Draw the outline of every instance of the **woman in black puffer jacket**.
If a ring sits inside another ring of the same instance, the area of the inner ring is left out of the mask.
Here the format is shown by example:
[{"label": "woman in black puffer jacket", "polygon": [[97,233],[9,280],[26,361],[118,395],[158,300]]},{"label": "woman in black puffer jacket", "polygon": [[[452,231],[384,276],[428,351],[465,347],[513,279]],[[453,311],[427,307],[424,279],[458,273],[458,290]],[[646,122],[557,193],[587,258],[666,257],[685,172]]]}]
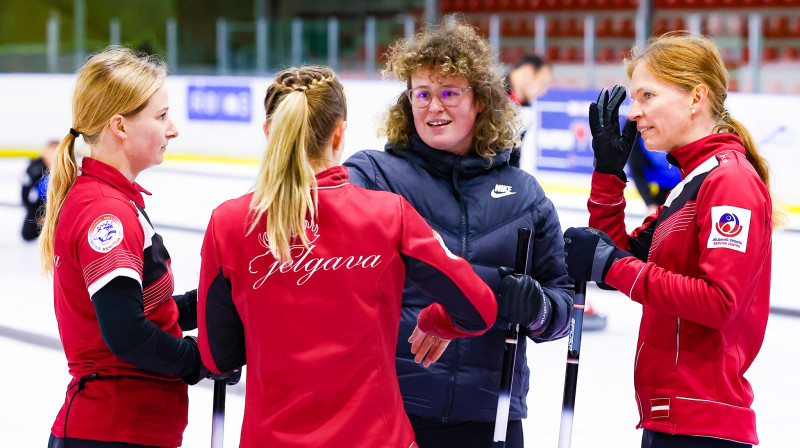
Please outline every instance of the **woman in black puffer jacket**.
[{"label": "woman in black puffer jacket", "polygon": [[[505,92],[501,68],[494,61],[489,44],[466,24],[450,23],[420,33],[392,47],[387,70],[408,85],[387,114],[382,128],[389,141],[385,151],[360,151],[346,162],[352,183],[369,189],[389,191],[403,195],[441,236],[450,251],[466,259],[496,294],[499,312],[497,324],[482,336],[451,342],[431,337],[412,348],[406,341],[415,328],[418,313],[433,301],[409,282],[405,286],[397,351],[397,371],[405,406],[420,447],[491,447],[496,413],[506,331],[510,322],[521,324],[526,335],[537,342],[555,340],[568,334],[573,295],[571,280],[567,277],[560,224],[555,208],[532,175],[508,164],[509,152],[515,141],[515,112]],[[508,448],[523,447],[522,420],[527,415],[526,396],[530,385],[524,337],[519,342],[507,440]],[[513,267],[519,227],[533,228],[530,276],[502,276],[501,267]]]}]

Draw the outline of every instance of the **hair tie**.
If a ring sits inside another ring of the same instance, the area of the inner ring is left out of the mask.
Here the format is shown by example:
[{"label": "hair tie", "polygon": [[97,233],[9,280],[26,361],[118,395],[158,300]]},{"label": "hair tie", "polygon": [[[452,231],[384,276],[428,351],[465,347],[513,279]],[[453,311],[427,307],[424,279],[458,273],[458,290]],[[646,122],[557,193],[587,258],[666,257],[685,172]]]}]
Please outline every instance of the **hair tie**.
[{"label": "hair tie", "polygon": [[71,128],[70,127],[69,132],[72,136],[76,138],[80,136],[80,132],[77,131],[73,128]]},{"label": "hair tie", "polygon": [[302,88],[295,88],[294,91],[297,91],[306,92],[306,89]]}]

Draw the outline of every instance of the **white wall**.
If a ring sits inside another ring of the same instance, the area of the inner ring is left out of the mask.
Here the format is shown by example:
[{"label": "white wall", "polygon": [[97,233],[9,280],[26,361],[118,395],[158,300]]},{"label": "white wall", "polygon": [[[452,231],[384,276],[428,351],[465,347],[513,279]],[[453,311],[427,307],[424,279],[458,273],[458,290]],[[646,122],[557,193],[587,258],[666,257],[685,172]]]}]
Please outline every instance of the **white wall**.
[{"label": "white wall", "polygon": [[[265,143],[262,127],[263,117],[263,98],[270,78],[169,76],[167,83],[171,107],[170,112],[181,134],[168,145],[170,152],[223,156],[258,158]],[[61,138],[66,135],[71,124],[70,100],[74,82],[74,75],[17,74],[0,74],[0,150],[8,148],[40,148],[49,138]],[[749,128],[772,167],[775,192],[780,199],[795,207],[800,203],[800,177],[796,172],[800,165],[800,121],[796,116],[800,108],[800,95],[785,95],[731,94],[727,102],[730,113]],[[384,140],[376,136],[377,121],[379,116],[405,87],[395,81],[353,80],[343,80],[348,100],[348,128],[346,134],[344,159],[354,152],[363,149],[382,149]],[[250,87],[249,122],[237,122],[189,120],[187,94],[190,86]]]},{"label": "white wall", "polygon": [[[263,99],[271,79],[239,77],[213,77],[169,76],[166,81],[170,99],[170,113],[179,131],[179,137],[170,142],[168,150],[177,153],[188,153],[221,156],[259,157],[265,143],[262,127],[264,114]],[[74,75],[16,74],[0,74],[0,149],[15,148],[37,149],[51,138],[62,139],[71,127],[71,99],[75,79]],[[376,136],[377,118],[404,88],[403,84],[393,81],[355,80],[343,80],[348,101],[348,126],[345,143],[345,157],[360,149],[383,149],[384,142]],[[251,118],[249,122],[190,120],[187,97],[189,85],[204,85],[249,87],[251,92]]]}]

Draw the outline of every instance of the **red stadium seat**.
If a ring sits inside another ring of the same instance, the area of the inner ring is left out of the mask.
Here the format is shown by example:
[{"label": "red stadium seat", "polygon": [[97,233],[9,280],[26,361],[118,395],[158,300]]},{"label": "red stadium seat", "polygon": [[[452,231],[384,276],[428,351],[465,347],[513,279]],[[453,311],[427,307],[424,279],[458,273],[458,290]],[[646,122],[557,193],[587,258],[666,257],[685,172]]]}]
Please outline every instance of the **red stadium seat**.
[{"label": "red stadium seat", "polygon": [[482,0],[482,7],[481,7],[483,11],[491,12],[495,12],[500,11],[499,2],[500,4],[499,0]]},{"label": "red stadium seat", "polygon": [[521,37],[533,37],[535,34],[535,27],[534,22],[524,18],[521,18],[516,23],[517,31],[517,35]]},{"label": "red stadium seat", "polygon": [[501,61],[508,65],[513,64],[517,62],[524,54],[526,48],[519,46],[513,47],[506,47],[502,49],[500,53],[500,57]]},{"label": "red stadium seat", "polygon": [[596,58],[597,62],[606,63],[614,63],[618,62],[617,55],[613,47],[602,47],[596,54]]},{"label": "red stadium seat", "polygon": [[674,19],[672,23],[671,30],[686,30],[686,26],[684,21],[682,17],[678,17]]},{"label": "red stadium seat", "polygon": [[540,3],[542,9],[551,10],[555,10],[560,9],[562,8],[562,4],[560,0],[541,0]]},{"label": "red stadium seat", "polygon": [[618,55],[619,59],[619,60],[623,60],[626,58],[630,57],[631,53],[631,47],[629,46],[622,46],[624,47],[620,47]]},{"label": "red stadium seat", "polygon": [[782,53],[781,59],[785,61],[794,62],[800,60],[800,49],[797,47],[786,47]]},{"label": "red stadium seat", "polygon": [[578,19],[571,17],[565,20],[563,27],[562,35],[566,37],[581,37],[583,34],[583,21],[578,22]]},{"label": "red stadium seat", "polygon": [[482,3],[481,0],[467,0],[465,9],[463,9],[467,12],[477,12],[481,10]]},{"label": "red stadium seat", "polygon": [[654,20],[652,28],[652,33],[655,35],[660,35],[665,33],[670,30],[668,20],[665,18],[659,18]]},{"label": "red stadium seat", "polygon": [[633,23],[630,19],[625,18],[625,19],[618,20],[613,23],[613,30],[612,34],[617,37],[635,37],[635,29]]},{"label": "red stadium seat", "polygon": [[741,51],[741,62],[744,63],[748,63],[749,61],[749,56],[750,50],[749,52],[749,47],[743,47]]},{"label": "red stadium seat", "polygon": [[738,61],[735,60],[733,49],[730,47],[720,47],[719,50],[722,59],[726,66],[731,67],[736,65]]},{"label": "red stadium seat", "polygon": [[547,49],[547,59],[550,61],[559,61],[560,59],[560,51],[559,47],[553,46],[552,46]]},{"label": "red stadium seat", "polygon": [[780,38],[788,36],[788,19],[784,16],[774,16],[767,19],[765,24],[764,35],[765,37],[774,38]]},{"label": "red stadium seat", "polygon": [[522,11],[527,10],[528,5],[528,1],[526,0],[512,0],[511,3],[511,10],[518,11]]},{"label": "red stadium seat", "polygon": [[500,31],[500,35],[504,37],[513,37],[517,36],[517,30],[513,19],[502,19],[501,24]]},{"label": "red stadium seat", "polygon": [[563,59],[566,62],[582,62],[584,58],[583,52],[579,50],[575,47],[570,46],[565,49]]},{"label": "red stadium seat", "polygon": [[546,37],[559,37],[563,35],[563,30],[561,20],[557,18],[551,17],[547,19],[547,26]]},{"label": "red stadium seat", "polygon": [[762,52],[762,60],[766,62],[769,62],[774,61],[778,59],[778,51],[776,47],[771,46],[769,47],[765,47]]},{"label": "red stadium seat", "polygon": [[624,9],[622,10],[636,9],[638,6],[638,0],[611,0],[611,7],[614,9]]},{"label": "red stadium seat", "polygon": [[800,17],[794,17],[789,23],[787,29],[787,34],[791,37],[800,37]]},{"label": "red stadium seat", "polygon": [[467,0],[450,0],[451,6],[451,11],[454,12],[462,12],[467,10]]},{"label": "red stadium seat", "polygon": [[613,23],[611,18],[603,18],[596,23],[596,37],[608,37],[612,36],[613,32]]}]

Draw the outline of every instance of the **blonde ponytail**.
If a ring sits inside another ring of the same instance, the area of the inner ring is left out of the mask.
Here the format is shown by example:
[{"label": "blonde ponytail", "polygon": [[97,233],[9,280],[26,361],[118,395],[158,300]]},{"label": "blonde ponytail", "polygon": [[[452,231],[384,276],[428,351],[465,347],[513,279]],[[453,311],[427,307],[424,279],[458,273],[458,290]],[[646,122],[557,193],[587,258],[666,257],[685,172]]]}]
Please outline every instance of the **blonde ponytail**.
[{"label": "blonde ponytail", "polygon": [[78,72],[72,99],[72,112],[73,122],[71,132],[60,142],[50,169],[50,176],[42,231],[39,239],[42,270],[51,275],[54,267],[55,234],[63,204],[79,174],[74,150],[76,137],[80,134],[89,145],[94,145],[101,139],[112,117],[117,114],[134,115],[143,109],[152,95],[163,85],[167,71],[166,64],[155,56],[148,55],[118,46],[110,46],[90,58]]},{"label": "blonde ponytail", "polygon": [[50,172],[44,218],[40,238],[40,245],[41,265],[44,272],[52,274],[54,262],[54,236],[61,208],[69,191],[72,187],[78,175],[77,163],[74,152],[76,137],[70,133],[60,142],[48,172]]},{"label": "blonde ponytail", "polygon": [[330,68],[321,65],[285,69],[277,75],[274,83],[269,86],[265,99],[266,118],[269,123],[267,145],[261,163],[250,206],[250,220],[246,231],[248,235],[258,228],[266,213],[266,235],[271,252],[276,259],[285,262],[292,258],[292,238],[298,238],[303,247],[309,248],[310,242],[306,234],[306,219],[312,224],[317,220],[317,194],[315,173],[311,161],[320,157],[324,146],[330,139],[338,123],[346,118],[346,104],[343,87]]},{"label": "blonde ponytail", "polygon": [[295,236],[299,237],[304,247],[308,247],[309,241],[305,232],[305,217],[310,217],[313,223],[316,213],[316,190],[311,189],[316,186],[315,174],[308,160],[307,149],[309,130],[309,107],[304,89],[298,89],[287,95],[277,107],[270,122],[268,142],[262,160],[250,207],[253,214],[253,219],[247,233],[251,233],[266,212],[267,214],[267,236],[273,255],[282,262],[291,258],[290,240]]}]

